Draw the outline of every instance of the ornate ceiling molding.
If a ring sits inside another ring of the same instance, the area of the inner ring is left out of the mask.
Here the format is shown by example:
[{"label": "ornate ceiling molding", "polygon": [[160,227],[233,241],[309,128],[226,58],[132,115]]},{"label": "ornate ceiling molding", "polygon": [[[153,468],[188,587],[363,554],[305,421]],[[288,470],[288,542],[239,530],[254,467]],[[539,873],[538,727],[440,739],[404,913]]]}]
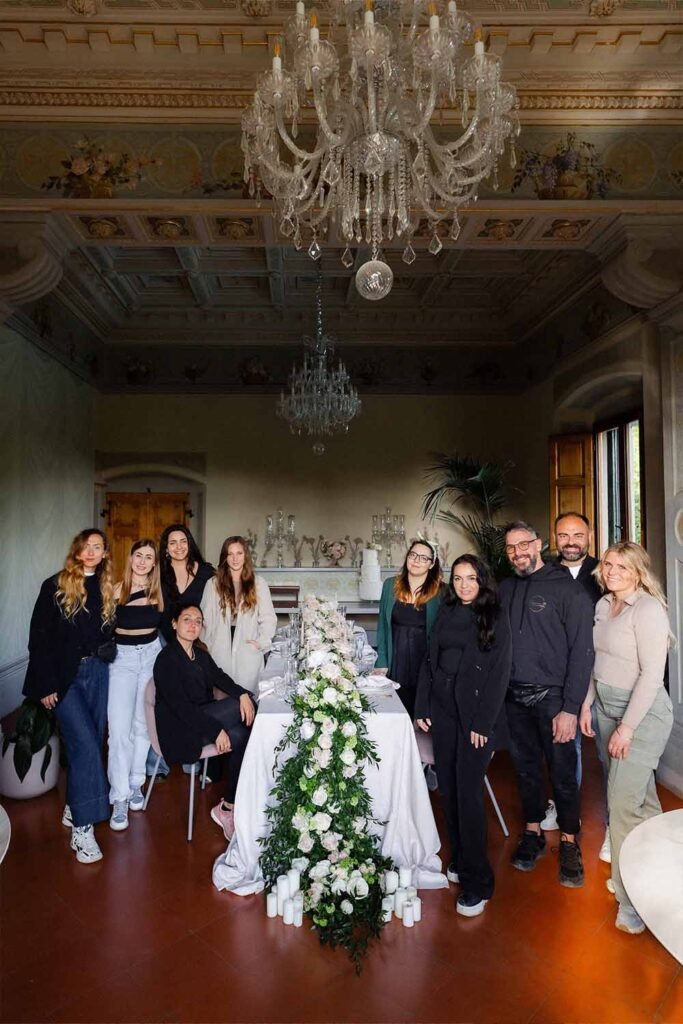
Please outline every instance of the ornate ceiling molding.
[{"label": "ornate ceiling molding", "polygon": [[0,275],[0,307],[5,318],[17,307],[36,300],[54,290],[62,280],[64,255],[74,246],[70,231],[64,231],[55,219],[42,215],[25,215],[16,218],[4,220],[0,248],[0,255],[3,271]]}]

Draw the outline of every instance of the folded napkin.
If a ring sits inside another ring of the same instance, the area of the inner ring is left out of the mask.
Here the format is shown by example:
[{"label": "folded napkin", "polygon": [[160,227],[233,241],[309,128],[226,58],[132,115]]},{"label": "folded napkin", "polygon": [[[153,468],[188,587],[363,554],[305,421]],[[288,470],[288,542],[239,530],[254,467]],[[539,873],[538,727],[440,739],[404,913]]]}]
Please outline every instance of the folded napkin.
[{"label": "folded napkin", "polygon": [[259,682],[258,690],[259,692],[259,697],[262,697],[272,695],[275,691],[276,685],[283,681],[283,676],[273,676]]},{"label": "folded napkin", "polygon": [[392,682],[387,676],[370,674],[359,678],[357,684],[359,689],[370,691],[377,690],[393,688],[398,688],[399,684]]}]

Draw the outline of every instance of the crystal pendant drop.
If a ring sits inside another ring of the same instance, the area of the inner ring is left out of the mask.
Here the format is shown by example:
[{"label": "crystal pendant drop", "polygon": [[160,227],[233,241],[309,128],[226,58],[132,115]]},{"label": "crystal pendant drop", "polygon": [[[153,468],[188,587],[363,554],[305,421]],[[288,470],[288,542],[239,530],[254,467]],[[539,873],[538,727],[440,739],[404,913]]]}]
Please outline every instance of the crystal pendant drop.
[{"label": "crystal pendant drop", "polygon": [[443,245],[437,233],[435,232],[430,242],[428,249],[431,254],[435,256],[441,252]]},{"label": "crystal pendant drop", "polygon": [[319,259],[322,253],[322,250],[316,238],[311,243],[308,249],[308,255],[314,260]]},{"label": "crystal pendant drop", "polygon": [[294,223],[290,217],[284,217],[280,223],[279,230],[282,235],[286,237],[290,237],[294,232]]},{"label": "crystal pendant drop", "polygon": [[515,143],[511,143],[510,150],[510,167],[514,169],[517,165],[517,159],[516,148],[514,144]]},{"label": "crystal pendant drop", "polygon": [[353,255],[348,247],[346,247],[342,255],[341,260],[342,264],[348,269],[353,265],[354,260]]},{"label": "crystal pendant drop", "polygon": [[461,226],[457,214],[455,214],[453,220],[451,228],[449,234],[449,238],[454,241],[458,239],[461,231]]},{"label": "crystal pendant drop", "polygon": [[410,242],[406,247],[403,252],[402,257],[403,262],[410,266],[414,262],[416,258],[416,254]]},{"label": "crystal pendant drop", "polygon": [[357,290],[362,297],[374,301],[384,298],[391,290],[393,283],[393,272],[387,264],[379,260],[370,260],[361,266],[356,273],[355,282]]}]

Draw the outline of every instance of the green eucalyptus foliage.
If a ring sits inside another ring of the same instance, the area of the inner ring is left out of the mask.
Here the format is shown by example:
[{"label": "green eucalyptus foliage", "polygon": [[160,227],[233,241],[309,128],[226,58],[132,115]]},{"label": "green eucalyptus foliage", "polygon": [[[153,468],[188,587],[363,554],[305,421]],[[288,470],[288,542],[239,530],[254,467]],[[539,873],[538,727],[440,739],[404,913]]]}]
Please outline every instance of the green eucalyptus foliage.
[{"label": "green eucalyptus foliage", "polygon": [[44,750],[40,772],[43,782],[52,757],[52,749],[48,742],[57,729],[53,712],[45,708],[40,702],[27,699],[22,704],[13,733],[4,736],[2,752],[4,758],[10,744],[14,743],[13,763],[18,777],[22,783],[29,770],[34,755]]}]

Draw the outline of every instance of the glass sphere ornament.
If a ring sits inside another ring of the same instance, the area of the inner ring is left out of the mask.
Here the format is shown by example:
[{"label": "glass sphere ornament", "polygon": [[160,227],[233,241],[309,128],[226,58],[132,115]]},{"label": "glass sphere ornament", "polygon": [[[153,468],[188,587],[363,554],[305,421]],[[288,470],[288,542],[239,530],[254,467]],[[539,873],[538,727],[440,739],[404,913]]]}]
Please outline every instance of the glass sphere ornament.
[{"label": "glass sphere ornament", "polygon": [[388,295],[393,285],[393,272],[387,264],[380,260],[373,259],[362,265],[356,273],[355,282],[357,290],[363,298],[374,301],[380,300]]}]

